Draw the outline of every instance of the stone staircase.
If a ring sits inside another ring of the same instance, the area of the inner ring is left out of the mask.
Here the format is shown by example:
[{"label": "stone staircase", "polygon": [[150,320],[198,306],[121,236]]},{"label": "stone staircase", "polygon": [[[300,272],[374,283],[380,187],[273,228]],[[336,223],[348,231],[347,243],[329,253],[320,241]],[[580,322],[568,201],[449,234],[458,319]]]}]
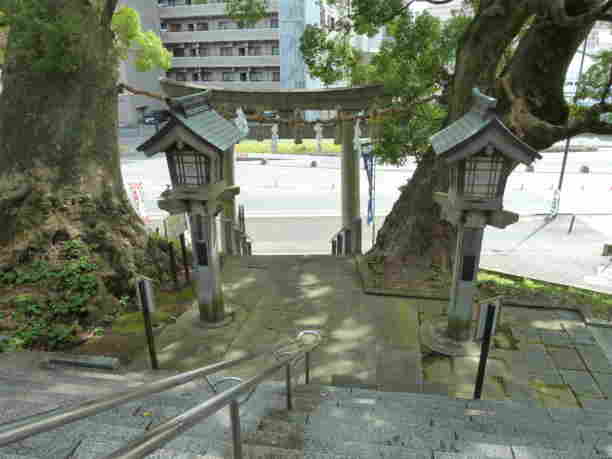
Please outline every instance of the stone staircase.
[{"label": "stone staircase", "polygon": [[[612,458],[612,405],[603,399],[587,409],[569,408],[548,409],[511,401],[472,401],[425,394],[382,392],[355,388],[296,384],[293,388],[293,411],[287,412],[285,384],[279,380],[260,384],[256,394],[240,409],[244,458],[281,459],[372,459],[376,458],[433,459],[501,458],[505,459]],[[53,431],[41,434],[0,449],[0,459],[84,459],[104,457],[154,426],[193,407],[211,396],[208,386],[198,381],[130,403]],[[0,422],[5,422],[136,385],[168,374],[122,375],[72,369],[50,369],[33,372],[8,371],[0,365]],[[196,426],[148,457],[182,459],[219,459],[232,457],[229,410],[224,410]]]}]

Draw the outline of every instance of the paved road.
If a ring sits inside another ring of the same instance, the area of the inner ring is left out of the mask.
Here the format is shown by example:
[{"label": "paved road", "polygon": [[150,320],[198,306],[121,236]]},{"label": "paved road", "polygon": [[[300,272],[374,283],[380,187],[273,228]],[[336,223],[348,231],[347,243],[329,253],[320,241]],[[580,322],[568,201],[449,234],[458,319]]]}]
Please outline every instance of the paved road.
[{"label": "paved road", "polygon": [[[601,256],[603,244],[612,242],[612,145],[595,152],[569,153],[560,210],[562,214],[580,214],[574,224],[572,234],[567,234],[572,217],[563,217],[545,226],[542,214],[550,212],[554,190],[557,185],[563,153],[547,153],[535,165],[535,173],[527,173],[521,165],[509,177],[505,198],[504,207],[522,215],[521,221],[503,231],[490,228],[486,229],[483,251],[483,265],[509,272],[529,274],[547,280],[595,287],[609,292],[612,287],[612,268],[605,271],[610,259]],[[341,202],[339,158],[266,155],[267,164],[263,165],[258,161],[237,161],[235,178],[242,189],[237,202],[245,205],[248,231],[254,239],[254,252],[260,254],[329,254],[331,237],[340,227]],[[155,202],[170,181],[165,160],[161,155],[146,160],[140,152],[122,156],[122,171],[126,183],[144,183],[144,209],[152,218],[164,216]],[[376,212],[376,229],[380,228],[384,219],[399,196],[399,188],[410,178],[416,166],[412,160],[402,167],[382,166],[377,167]],[[367,178],[361,170],[361,213],[365,218],[367,201]],[[371,227],[365,225],[363,245],[365,251],[371,247]],[[123,141],[133,146],[143,139],[136,137],[122,137]],[[581,165],[587,165],[592,173],[578,173]],[[312,160],[317,161],[317,168],[309,167]]]}]

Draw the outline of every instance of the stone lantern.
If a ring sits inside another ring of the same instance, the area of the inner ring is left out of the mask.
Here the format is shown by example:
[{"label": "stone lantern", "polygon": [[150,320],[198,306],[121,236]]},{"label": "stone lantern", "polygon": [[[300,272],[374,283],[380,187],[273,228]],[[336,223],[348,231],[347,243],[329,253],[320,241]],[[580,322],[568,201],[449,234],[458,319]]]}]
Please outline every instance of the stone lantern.
[{"label": "stone lantern", "polygon": [[473,107],[464,116],[430,138],[436,156],[449,164],[449,193],[436,193],[434,199],[442,207],[442,217],[457,227],[457,240],[447,321],[423,324],[422,336],[427,345],[435,351],[449,355],[460,355],[479,351],[476,346],[471,346],[469,341],[473,306],[483,233],[486,225],[503,228],[518,221],[518,214],[503,210],[503,197],[508,176],[519,163],[528,165],[541,157],[538,153],[511,132],[495,114],[496,100],[481,93],[478,89],[473,89]]},{"label": "stone lantern", "polygon": [[228,157],[232,155],[234,145],[244,137],[244,133],[239,130],[234,123],[223,118],[209,105],[207,91],[167,100],[170,119],[162,129],[137,148],[149,157],[165,151],[172,186],[162,193],[158,206],[171,214],[188,213],[192,235],[194,259],[193,275],[197,283],[198,302],[201,321],[212,324],[224,324],[225,316],[217,242],[215,218],[222,209],[230,203],[239,192],[239,187],[228,184],[225,170]]}]

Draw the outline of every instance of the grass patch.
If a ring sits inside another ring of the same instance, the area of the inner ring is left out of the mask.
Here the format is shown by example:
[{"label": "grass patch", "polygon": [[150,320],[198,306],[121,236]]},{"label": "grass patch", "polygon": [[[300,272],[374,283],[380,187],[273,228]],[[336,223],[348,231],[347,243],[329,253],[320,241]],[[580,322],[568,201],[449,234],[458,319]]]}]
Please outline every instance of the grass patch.
[{"label": "grass patch", "polygon": [[479,299],[500,295],[504,295],[516,299],[545,305],[573,307],[580,305],[590,305],[596,318],[607,320],[608,314],[612,307],[612,295],[572,287],[562,286],[524,278],[502,275],[481,271],[478,276]]},{"label": "grass patch", "polygon": [[[317,144],[315,140],[311,139],[304,139],[302,144],[296,144],[292,141],[279,141],[277,154],[291,154],[295,155],[306,154],[316,154],[317,150]],[[266,140],[261,142],[253,141],[242,141],[236,145],[236,153],[244,153],[267,154],[272,153],[271,140]],[[331,140],[322,142],[322,149],[324,153],[329,153],[340,154],[342,150],[342,145],[337,145]]]}]

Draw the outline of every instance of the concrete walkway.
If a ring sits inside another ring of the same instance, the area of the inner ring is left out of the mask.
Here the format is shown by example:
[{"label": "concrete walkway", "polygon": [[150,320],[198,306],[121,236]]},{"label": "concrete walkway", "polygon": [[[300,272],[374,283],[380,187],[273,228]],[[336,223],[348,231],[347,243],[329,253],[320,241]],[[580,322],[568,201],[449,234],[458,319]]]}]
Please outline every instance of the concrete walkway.
[{"label": "concrete walkway", "polygon": [[[379,387],[384,390],[419,392],[422,385],[421,357],[418,339],[418,314],[422,302],[400,298],[374,297],[363,294],[352,259],[321,256],[254,256],[247,258],[230,258],[224,268],[224,289],[226,301],[238,311],[234,325],[215,330],[204,330],[198,326],[195,313],[185,315],[176,325],[168,327],[157,339],[161,368],[189,369],[219,361],[225,348],[224,358],[238,357],[259,347],[271,345],[295,336],[300,329],[320,329],[325,340],[312,357],[313,381],[326,384],[346,383]],[[232,371],[231,376],[250,376],[266,362],[253,361]],[[147,353],[143,353],[132,365],[133,370],[149,366]]]}]

